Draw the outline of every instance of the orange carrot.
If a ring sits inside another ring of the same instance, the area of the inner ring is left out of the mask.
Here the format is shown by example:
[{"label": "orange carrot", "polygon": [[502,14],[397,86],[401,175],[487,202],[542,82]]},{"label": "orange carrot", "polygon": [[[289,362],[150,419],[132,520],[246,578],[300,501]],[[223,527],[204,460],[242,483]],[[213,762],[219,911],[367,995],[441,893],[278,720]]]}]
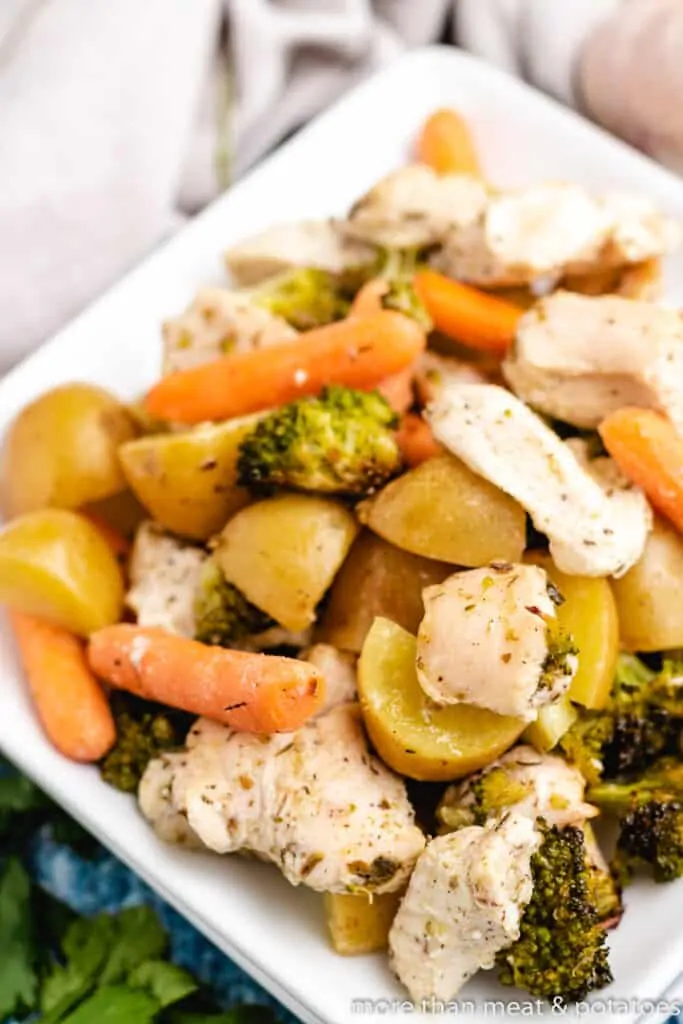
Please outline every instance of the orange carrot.
[{"label": "orange carrot", "polygon": [[108,544],[119,563],[122,567],[126,565],[131,551],[131,544],[123,535],[96,513],[90,512],[82,513],[97,527],[104,539]]},{"label": "orange carrot", "polygon": [[126,690],[136,695],[218,721],[240,731],[261,733],[284,732],[298,729],[320,706],[324,696],[324,680],[311,664],[293,659],[214,647],[168,633],[158,628],[146,628],[128,624],[119,624],[102,629],[91,636],[88,655],[92,670],[114,687]]},{"label": "orange carrot", "polygon": [[605,447],[627,478],[642,488],[654,507],[670,519],[679,530],[683,532],[683,440],[669,421],[659,413],[649,409],[630,407],[625,407],[605,417],[598,429]]},{"label": "orange carrot", "polygon": [[364,283],[356,294],[349,310],[349,316],[356,316],[369,315],[383,310],[382,299],[389,287],[389,282],[386,277],[378,276]]},{"label": "orange carrot", "polygon": [[402,414],[414,403],[413,383],[414,373],[414,364],[402,371],[386,378],[377,385],[377,389],[383,396],[395,412]]},{"label": "orange carrot", "polygon": [[83,642],[65,630],[23,613],[10,611],[9,616],[35,707],[44,729],[52,743],[63,755],[76,761],[93,762],[103,757],[114,744],[116,737],[115,723],[105,693],[88,666]]},{"label": "orange carrot", "polygon": [[426,120],[417,141],[417,158],[438,173],[469,173],[475,175],[481,175],[481,167],[473,140],[467,123],[455,110],[445,108],[436,111]]},{"label": "orange carrot", "polygon": [[353,317],[305,332],[295,340],[272,347],[231,355],[166,377],[147,394],[146,409],[159,418],[191,424],[209,420],[221,420],[277,406],[304,395],[317,395],[324,385],[334,383],[362,389],[374,387],[384,378],[398,372],[412,363],[425,346],[425,333],[415,321],[395,311],[382,311],[369,316]]},{"label": "orange carrot", "polygon": [[418,414],[408,413],[402,418],[397,440],[405,461],[408,466],[412,468],[440,453],[444,450],[434,437],[428,424]]},{"label": "orange carrot", "polygon": [[437,330],[462,344],[481,350],[504,354],[514,340],[517,325],[524,312],[520,308],[497,297],[456,281],[431,270],[421,270],[416,273],[414,283],[417,294],[424,304]]}]

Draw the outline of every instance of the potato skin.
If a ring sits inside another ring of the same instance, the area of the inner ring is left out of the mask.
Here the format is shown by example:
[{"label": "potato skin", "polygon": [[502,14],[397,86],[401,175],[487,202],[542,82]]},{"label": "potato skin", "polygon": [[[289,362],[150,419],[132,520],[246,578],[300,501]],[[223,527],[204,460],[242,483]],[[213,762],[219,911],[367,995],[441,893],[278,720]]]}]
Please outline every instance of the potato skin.
[{"label": "potato skin", "polygon": [[72,509],[107,498],[125,489],[126,483],[118,459],[118,446],[138,435],[138,427],[126,407],[104,389],[86,383],[72,383],[51,389],[25,407],[10,427],[0,455],[0,505],[7,518],[43,508],[52,507]]},{"label": "potato skin", "polygon": [[375,748],[387,765],[400,774],[419,781],[444,782],[465,776],[489,764],[512,746],[524,729],[524,723],[517,719],[498,715],[490,711],[464,704],[439,707],[430,702],[420,687],[416,671],[416,639],[390,620],[377,618],[366,639],[358,665],[358,685],[360,702],[366,729]]},{"label": "potato skin", "polygon": [[611,581],[616,602],[622,643],[628,650],[649,652],[683,647],[683,538],[669,523],[657,517],[641,558],[621,579]]},{"label": "potato skin", "polygon": [[338,954],[348,956],[368,954],[386,949],[390,928],[404,893],[386,893],[369,897],[364,894],[340,894],[324,893],[324,904],[326,922],[333,948]]},{"label": "potato skin", "polygon": [[137,439],[121,446],[120,459],[127,481],[134,493],[153,519],[168,530],[194,540],[206,540],[221,530],[231,516],[249,501],[249,491],[237,485],[236,463],[241,442],[254,426],[257,418],[247,417],[176,433],[161,433]]},{"label": "potato skin", "polygon": [[288,630],[297,631],[305,629],[314,622],[317,605],[331,584],[358,532],[358,525],[352,513],[341,504],[328,498],[292,493],[269,498],[242,509],[228,522],[218,541],[215,557],[226,576],[251,602]]},{"label": "potato skin", "polygon": [[547,553],[535,551],[526,553],[524,560],[543,568],[564,599],[557,611],[558,624],[572,635],[578,650],[578,669],[569,687],[568,696],[570,700],[593,710],[599,710],[606,705],[613,682],[619,648],[619,624],[615,599],[608,580],[604,578],[566,575],[558,570]]},{"label": "potato skin", "polygon": [[387,485],[376,495],[359,506],[358,514],[363,523],[390,543],[414,554],[455,565],[481,567],[494,560],[518,562],[525,547],[526,516],[523,509],[513,499],[473,472],[454,456],[443,454],[430,459]]},{"label": "potato skin", "polygon": [[409,632],[415,633],[424,614],[422,592],[425,587],[441,582],[454,571],[452,566],[416,555],[394,546],[368,530],[363,530],[356,539],[332,586],[329,598],[320,626],[320,639],[344,650],[360,653],[366,636],[376,616],[392,620]]},{"label": "potato skin", "polygon": [[82,516],[67,510],[49,509],[30,513],[15,519],[0,534],[0,601],[26,613],[41,617],[78,635],[87,636],[94,631],[119,621],[121,617],[124,591],[121,571],[114,555],[97,528]]}]

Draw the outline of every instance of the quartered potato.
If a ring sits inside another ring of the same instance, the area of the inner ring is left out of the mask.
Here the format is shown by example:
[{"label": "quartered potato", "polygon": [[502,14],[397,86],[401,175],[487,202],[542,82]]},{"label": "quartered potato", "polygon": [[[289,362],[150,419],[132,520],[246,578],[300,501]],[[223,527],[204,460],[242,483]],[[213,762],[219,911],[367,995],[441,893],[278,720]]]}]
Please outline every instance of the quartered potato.
[{"label": "quartered potato", "polygon": [[54,388],[25,407],[10,427],[0,457],[0,504],[6,516],[11,517],[42,508],[53,507],[72,509],[107,498],[123,490],[127,486],[118,459],[118,447],[138,434],[138,427],[126,408],[106,391],[93,385],[75,383]]},{"label": "quartered potato", "polygon": [[120,450],[121,463],[129,485],[153,519],[170,531],[192,539],[205,540],[221,530],[231,516],[249,501],[248,491],[237,485],[236,463],[240,444],[253,427],[258,418],[250,416],[214,425],[201,426],[184,432],[157,434],[140,438],[123,445]]},{"label": "quartered potato", "polygon": [[382,759],[397,772],[421,781],[448,781],[471,773],[490,763],[513,744],[523,731],[524,723],[516,719],[498,715],[490,711],[465,704],[438,706],[429,701],[419,684],[416,671],[416,639],[390,620],[377,618],[365,640],[358,667],[358,688],[363,717],[369,736]]},{"label": "quartered potato", "polygon": [[325,893],[324,904],[326,922],[334,951],[342,955],[363,955],[382,950],[387,947],[389,931],[404,893],[389,893],[371,896],[363,894],[339,894]]},{"label": "quartered potato", "polygon": [[128,488],[109,498],[83,506],[78,510],[87,515],[91,515],[108,525],[126,538],[133,538],[138,528],[144,520],[149,519],[149,514],[131,490]]},{"label": "quartered potato", "polygon": [[358,532],[358,526],[352,514],[341,504],[329,499],[303,494],[285,494],[258,502],[241,510],[230,520],[220,536],[215,556],[225,575],[249,600],[287,629],[294,631],[303,630],[314,622],[317,605],[328,589]]},{"label": "quartered potato", "polygon": [[121,572],[114,555],[96,527],[83,517],[71,511],[52,509],[27,514],[14,520],[0,534],[0,601],[20,611],[43,618],[72,632],[83,636],[120,620],[123,602],[123,584]]},{"label": "quartered potato", "polygon": [[558,570],[549,555],[543,552],[529,552],[524,559],[543,568],[565,600],[556,610],[559,626],[571,634],[578,649],[578,669],[568,691],[569,699],[593,710],[602,709],[607,702],[612,684],[619,650],[619,624],[616,604],[609,582],[604,578],[566,575]]},{"label": "quartered potato", "polygon": [[526,517],[523,509],[511,498],[486,480],[474,473],[459,460],[449,453],[431,459],[390,483],[376,495],[358,506],[359,519],[373,531],[394,545],[421,556],[467,567],[481,567],[496,559],[513,562],[520,560],[525,544]]},{"label": "quartered potato", "polygon": [[611,581],[617,606],[622,644],[630,650],[648,652],[683,647],[683,537],[663,519],[657,518],[641,559],[620,579]]},{"label": "quartered potato", "polygon": [[389,543],[370,531],[364,530],[356,539],[332,586],[328,603],[321,621],[321,639],[341,649],[357,653],[361,651],[366,636],[376,617],[387,618],[414,634],[424,614],[422,592],[425,587],[441,582],[454,571],[452,566],[412,554]]},{"label": "quartered potato", "polygon": [[544,753],[554,749],[560,740],[578,718],[578,712],[567,692],[557,700],[539,708],[538,719],[527,726],[522,738],[535,747],[539,751]]}]

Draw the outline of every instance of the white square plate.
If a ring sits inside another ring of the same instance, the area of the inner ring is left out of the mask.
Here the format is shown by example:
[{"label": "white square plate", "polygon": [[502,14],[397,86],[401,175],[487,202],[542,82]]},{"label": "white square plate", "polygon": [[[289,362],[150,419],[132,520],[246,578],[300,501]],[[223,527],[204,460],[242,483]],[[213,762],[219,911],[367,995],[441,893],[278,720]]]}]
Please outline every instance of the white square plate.
[{"label": "white square plate", "polygon": [[[683,221],[683,185],[668,173],[518,82],[452,49],[435,47],[413,52],[345,98],[264,163],[0,384],[0,434],[25,402],[54,384],[75,379],[97,382],[130,399],[152,383],[159,371],[159,321],[183,308],[200,284],[221,279],[221,253],[227,244],[278,221],[343,213],[379,176],[405,161],[418,126],[432,109],[453,104],[469,118],[491,179],[502,185],[554,179],[573,179],[596,191],[617,187],[640,190]],[[190,853],[161,844],[138,814],[134,801],[102,784],[95,770],[66,762],[46,742],[32,712],[5,627],[0,633],[0,748],[223,950],[305,1021],[346,1024],[360,1015],[352,999],[404,999],[380,955],[346,960],[331,952],[325,936],[320,898],[309,891],[291,889],[272,868],[238,859]],[[628,891],[625,922],[612,938],[615,984],[597,997],[596,1016],[631,1024],[647,1010],[636,1001],[656,998],[674,981],[683,960],[683,883],[657,887],[642,882]],[[484,974],[465,988],[460,1000],[476,1000],[477,1009],[462,1004],[461,1013],[472,1021],[493,1017],[506,1020],[522,1015],[521,1008],[485,1007],[484,1000],[517,998]],[[669,297],[683,301],[673,282],[683,282],[683,257],[679,255],[667,268]],[[609,998],[631,1001],[628,1007],[606,1005]],[[535,1019],[556,1020],[549,1008]],[[376,1011],[391,1016],[385,1003]]]}]

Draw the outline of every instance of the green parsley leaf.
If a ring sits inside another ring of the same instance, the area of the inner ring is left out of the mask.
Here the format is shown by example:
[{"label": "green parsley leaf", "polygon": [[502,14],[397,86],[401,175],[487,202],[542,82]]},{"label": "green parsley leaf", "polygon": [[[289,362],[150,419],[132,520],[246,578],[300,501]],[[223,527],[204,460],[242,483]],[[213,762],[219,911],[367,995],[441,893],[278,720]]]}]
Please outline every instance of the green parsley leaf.
[{"label": "green parsley leaf", "polygon": [[128,975],[127,983],[131,988],[144,990],[150,993],[163,1009],[184,999],[198,990],[197,982],[188,971],[170,962],[161,960],[148,960],[141,963]]},{"label": "green parsley leaf", "polygon": [[149,994],[123,986],[105,986],[97,990],[92,996],[82,1003],[68,1016],[63,1020],[63,1024],[151,1024],[156,1019],[160,1008],[158,1002]]},{"label": "green parsley leaf", "polygon": [[147,906],[137,906],[122,911],[112,918],[115,931],[115,939],[108,958],[99,979],[99,985],[111,985],[123,980],[137,966],[147,960],[160,958],[167,948],[167,936],[155,911]]},{"label": "green parsley leaf", "polygon": [[0,1021],[29,1012],[36,1006],[38,989],[37,966],[38,955],[31,915],[31,885],[29,877],[18,859],[12,858],[6,862],[0,878]]}]

